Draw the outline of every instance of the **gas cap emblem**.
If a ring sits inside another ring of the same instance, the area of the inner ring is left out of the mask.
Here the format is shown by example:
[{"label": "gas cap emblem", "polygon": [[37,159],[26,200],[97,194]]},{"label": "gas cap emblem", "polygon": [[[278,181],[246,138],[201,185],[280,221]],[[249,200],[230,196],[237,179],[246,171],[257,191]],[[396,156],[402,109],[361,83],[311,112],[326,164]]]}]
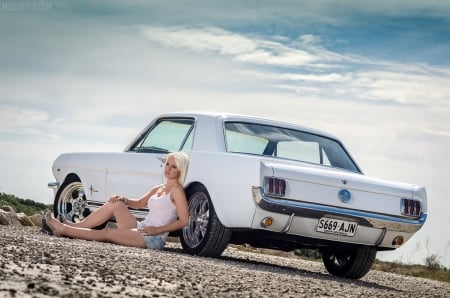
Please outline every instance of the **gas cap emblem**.
[{"label": "gas cap emblem", "polygon": [[341,189],[338,193],[338,196],[340,200],[344,203],[348,203],[349,202],[351,198],[351,194],[349,190],[345,189]]}]

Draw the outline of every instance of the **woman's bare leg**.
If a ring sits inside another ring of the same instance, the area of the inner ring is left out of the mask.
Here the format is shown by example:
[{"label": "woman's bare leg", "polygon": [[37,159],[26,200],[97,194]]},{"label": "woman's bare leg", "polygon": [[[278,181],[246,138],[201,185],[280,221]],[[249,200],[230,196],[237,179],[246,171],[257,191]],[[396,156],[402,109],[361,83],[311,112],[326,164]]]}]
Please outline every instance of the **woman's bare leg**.
[{"label": "woman's bare leg", "polygon": [[136,228],[137,222],[136,218],[133,216],[124,203],[120,201],[113,202],[108,202],[103,205],[81,221],[77,223],[68,222],[64,224],[68,226],[79,228],[93,228],[101,225],[113,217],[115,217],[117,226],[120,229],[129,229]]},{"label": "woman's bare leg", "polygon": [[54,234],[59,235],[67,236],[73,238],[113,243],[121,245],[145,248],[147,247],[143,238],[136,228],[108,229],[96,230],[92,229],[75,227],[60,223],[60,222],[52,217],[47,222],[51,227]]}]

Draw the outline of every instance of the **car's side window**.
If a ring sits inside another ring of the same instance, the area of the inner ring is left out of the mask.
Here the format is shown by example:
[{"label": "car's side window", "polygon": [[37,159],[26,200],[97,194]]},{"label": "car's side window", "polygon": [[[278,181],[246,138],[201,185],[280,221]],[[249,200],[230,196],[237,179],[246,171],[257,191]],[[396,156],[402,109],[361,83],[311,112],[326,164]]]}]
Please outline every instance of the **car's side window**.
[{"label": "car's side window", "polygon": [[263,154],[264,150],[266,147],[268,142],[267,139],[251,135],[233,131],[229,130],[226,134],[226,139],[229,152],[235,152],[257,154]]},{"label": "car's side window", "polygon": [[331,165],[326,154],[317,142],[291,141],[286,141],[284,142],[278,142],[276,150],[276,156],[296,160],[300,160],[317,164],[321,164],[330,166]]},{"label": "car's side window", "polygon": [[133,151],[147,153],[167,153],[182,150],[189,151],[191,150],[194,121],[193,119],[160,119],[148,132],[131,150]]}]

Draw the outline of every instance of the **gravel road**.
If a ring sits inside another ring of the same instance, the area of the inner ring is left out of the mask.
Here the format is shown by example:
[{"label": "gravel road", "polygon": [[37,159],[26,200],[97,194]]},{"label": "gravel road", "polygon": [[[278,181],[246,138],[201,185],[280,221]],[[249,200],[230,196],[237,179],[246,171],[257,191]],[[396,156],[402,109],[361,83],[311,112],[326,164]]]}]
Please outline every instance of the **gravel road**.
[{"label": "gravel road", "polygon": [[0,297],[44,297],[48,296],[69,297],[293,297],[450,297],[450,284],[446,283],[376,271],[371,271],[362,279],[356,281],[333,277],[327,274],[322,264],[293,257],[284,257],[246,252],[229,247],[220,258],[205,258],[191,256],[183,253],[178,243],[168,243],[164,251],[155,251],[124,247],[111,244],[53,237],[42,234],[37,227],[22,227],[0,226]]}]

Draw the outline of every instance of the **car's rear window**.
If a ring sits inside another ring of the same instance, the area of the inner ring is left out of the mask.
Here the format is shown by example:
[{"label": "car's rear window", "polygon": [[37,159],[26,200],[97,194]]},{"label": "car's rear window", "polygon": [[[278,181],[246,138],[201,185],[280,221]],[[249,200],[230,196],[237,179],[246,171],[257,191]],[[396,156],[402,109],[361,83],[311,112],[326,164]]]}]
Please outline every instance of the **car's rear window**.
[{"label": "car's rear window", "polygon": [[338,141],[322,136],[302,131],[279,127],[266,125],[242,122],[225,122],[226,148],[228,152],[253,154],[265,156],[270,156],[329,166],[359,172],[358,168],[349,155]]}]

